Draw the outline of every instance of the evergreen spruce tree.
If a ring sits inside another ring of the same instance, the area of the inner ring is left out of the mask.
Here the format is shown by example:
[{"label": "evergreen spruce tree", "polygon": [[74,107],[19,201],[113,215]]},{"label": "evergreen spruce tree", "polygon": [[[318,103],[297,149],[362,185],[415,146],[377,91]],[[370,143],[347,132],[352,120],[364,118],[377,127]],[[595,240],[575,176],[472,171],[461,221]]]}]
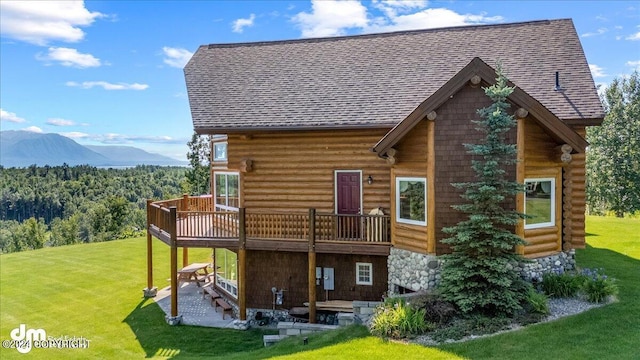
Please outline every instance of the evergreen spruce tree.
[{"label": "evergreen spruce tree", "polygon": [[522,191],[524,186],[506,177],[506,166],[516,163],[516,146],[505,142],[507,132],[515,126],[515,119],[506,112],[510,106],[505,99],[513,92],[513,88],[507,86],[507,80],[499,64],[497,71],[496,85],[484,88],[485,93],[493,102],[490,106],[478,110],[481,120],[474,122],[485,137],[479,144],[464,144],[468,152],[474,156],[471,165],[476,175],[476,182],[451,184],[456,187],[464,190],[462,197],[466,200],[464,204],[454,206],[455,209],[468,214],[467,218],[452,227],[444,228],[443,231],[452,235],[442,242],[451,245],[452,253],[444,256],[445,262],[442,270],[440,288],[444,298],[454,303],[463,313],[493,316],[510,316],[520,309],[529,286],[513,268],[513,264],[524,259],[515,253],[515,246],[524,244],[523,240],[513,232],[514,227],[525,215],[509,209],[508,204],[513,204],[517,193]]}]

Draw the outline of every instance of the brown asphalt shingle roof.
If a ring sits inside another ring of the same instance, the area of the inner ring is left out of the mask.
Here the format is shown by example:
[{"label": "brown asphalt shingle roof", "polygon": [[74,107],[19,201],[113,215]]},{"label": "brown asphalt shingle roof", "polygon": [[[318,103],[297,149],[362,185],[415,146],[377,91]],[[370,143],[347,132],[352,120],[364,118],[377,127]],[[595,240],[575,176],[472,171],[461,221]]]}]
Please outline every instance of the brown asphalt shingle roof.
[{"label": "brown asphalt shingle roof", "polygon": [[[596,124],[604,115],[578,36],[570,19],[507,24],[459,27],[342,37],[251,43],[206,45],[199,48],[184,69],[194,126],[198,133],[219,133],[276,129],[325,128],[392,127],[401,121],[474,58],[478,57],[494,68],[500,59],[510,80],[566,123]],[[556,70],[560,73],[561,92],[554,91]]]}]

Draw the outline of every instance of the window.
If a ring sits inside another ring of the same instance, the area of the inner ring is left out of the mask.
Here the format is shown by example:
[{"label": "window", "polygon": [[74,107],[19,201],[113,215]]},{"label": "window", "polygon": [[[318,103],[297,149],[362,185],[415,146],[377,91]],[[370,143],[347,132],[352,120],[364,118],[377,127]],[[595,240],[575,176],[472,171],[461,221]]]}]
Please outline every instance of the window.
[{"label": "window", "polygon": [[426,226],[426,178],[396,177],[396,221],[402,223]]},{"label": "window", "polygon": [[525,229],[529,229],[552,226],[555,225],[555,178],[538,178],[536,179],[525,179],[526,188],[525,197],[525,206],[524,213],[531,217],[525,219]]},{"label": "window", "polygon": [[220,142],[218,143],[214,143],[214,159],[213,157],[214,162],[217,161],[226,161],[227,159],[227,143],[225,142]]},{"label": "window", "polygon": [[227,249],[216,249],[215,253],[216,263],[216,285],[224,290],[235,298],[238,296],[237,275],[237,271],[236,267],[237,263],[237,254]]},{"label": "window", "polygon": [[372,270],[372,263],[356,263],[356,285],[373,285]]},{"label": "window", "polygon": [[239,208],[239,173],[216,172],[214,177],[215,195],[215,201],[216,209],[220,210],[235,210]]}]

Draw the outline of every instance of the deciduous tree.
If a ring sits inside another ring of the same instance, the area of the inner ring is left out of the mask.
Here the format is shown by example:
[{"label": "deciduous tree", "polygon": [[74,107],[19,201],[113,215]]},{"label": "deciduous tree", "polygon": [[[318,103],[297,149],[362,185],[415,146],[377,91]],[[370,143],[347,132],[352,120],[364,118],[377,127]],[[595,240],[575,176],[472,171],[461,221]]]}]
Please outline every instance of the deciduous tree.
[{"label": "deciduous tree", "polygon": [[190,169],[185,173],[186,181],[183,191],[195,195],[205,194],[209,193],[210,185],[210,163],[211,159],[210,138],[209,136],[201,136],[194,132],[191,139],[187,144],[189,148],[187,155],[190,165]]},{"label": "deciduous tree", "polygon": [[637,71],[628,77],[616,78],[606,89],[602,97],[603,104],[607,113],[601,126],[589,127],[587,131],[587,139],[590,143],[587,153],[587,200],[591,210],[596,213],[614,212],[619,218],[626,214],[640,211],[640,76]]}]

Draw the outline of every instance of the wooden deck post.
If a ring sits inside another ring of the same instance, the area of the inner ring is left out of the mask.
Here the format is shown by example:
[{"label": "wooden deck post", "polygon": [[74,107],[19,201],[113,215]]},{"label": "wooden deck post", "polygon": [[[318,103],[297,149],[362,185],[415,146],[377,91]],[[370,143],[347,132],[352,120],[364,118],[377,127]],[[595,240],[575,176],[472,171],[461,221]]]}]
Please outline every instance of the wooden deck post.
[{"label": "wooden deck post", "polygon": [[147,238],[147,288],[143,289],[144,297],[146,298],[155,297],[157,294],[157,288],[153,286],[153,257],[152,240],[152,236],[149,230],[152,221],[149,209],[151,206],[152,200],[147,200],[146,204],[147,216],[147,224],[146,228]]},{"label": "wooden deck post", "polygon": [[[189,211],[189,195],[187,194],[183,194],[183,196],[179,209],[179,211]],[[188,248],[184,247],[182,249],[182,267],[185,267],[189,265],[189,263]]]},{"label": "wooden deck post", "polygon": [[180,321],[178,317],[178,285],[177,250],[177,233],[176,229],[177,223],[177,209],[175,206],[170,208],[170,225],[169,223],[171,249],[170,253],[171,271],[171,315],[168,323],[177,325]]},{"label": "wooden deck post", "polygon": [[239,208],[238,218],[239,222],[239,238],[238,261],[238,295],[239,317],[240,320],[246,320],[246,238],[245,215],[245,208]]},{"label": "wooden deck post", "polygon": [[188,249],[187,247],[183,247],[182,250],[182,266],[185,267],[188,265],[189,265],[189,260]]},{"label": "wooden deck post", "polygon": [[308,261],[308,282],[309,304],[309,323],[316,323],[316,263],[315,240],[315,227],[316,209],[311,209],[309,209],[309,238]]}]

